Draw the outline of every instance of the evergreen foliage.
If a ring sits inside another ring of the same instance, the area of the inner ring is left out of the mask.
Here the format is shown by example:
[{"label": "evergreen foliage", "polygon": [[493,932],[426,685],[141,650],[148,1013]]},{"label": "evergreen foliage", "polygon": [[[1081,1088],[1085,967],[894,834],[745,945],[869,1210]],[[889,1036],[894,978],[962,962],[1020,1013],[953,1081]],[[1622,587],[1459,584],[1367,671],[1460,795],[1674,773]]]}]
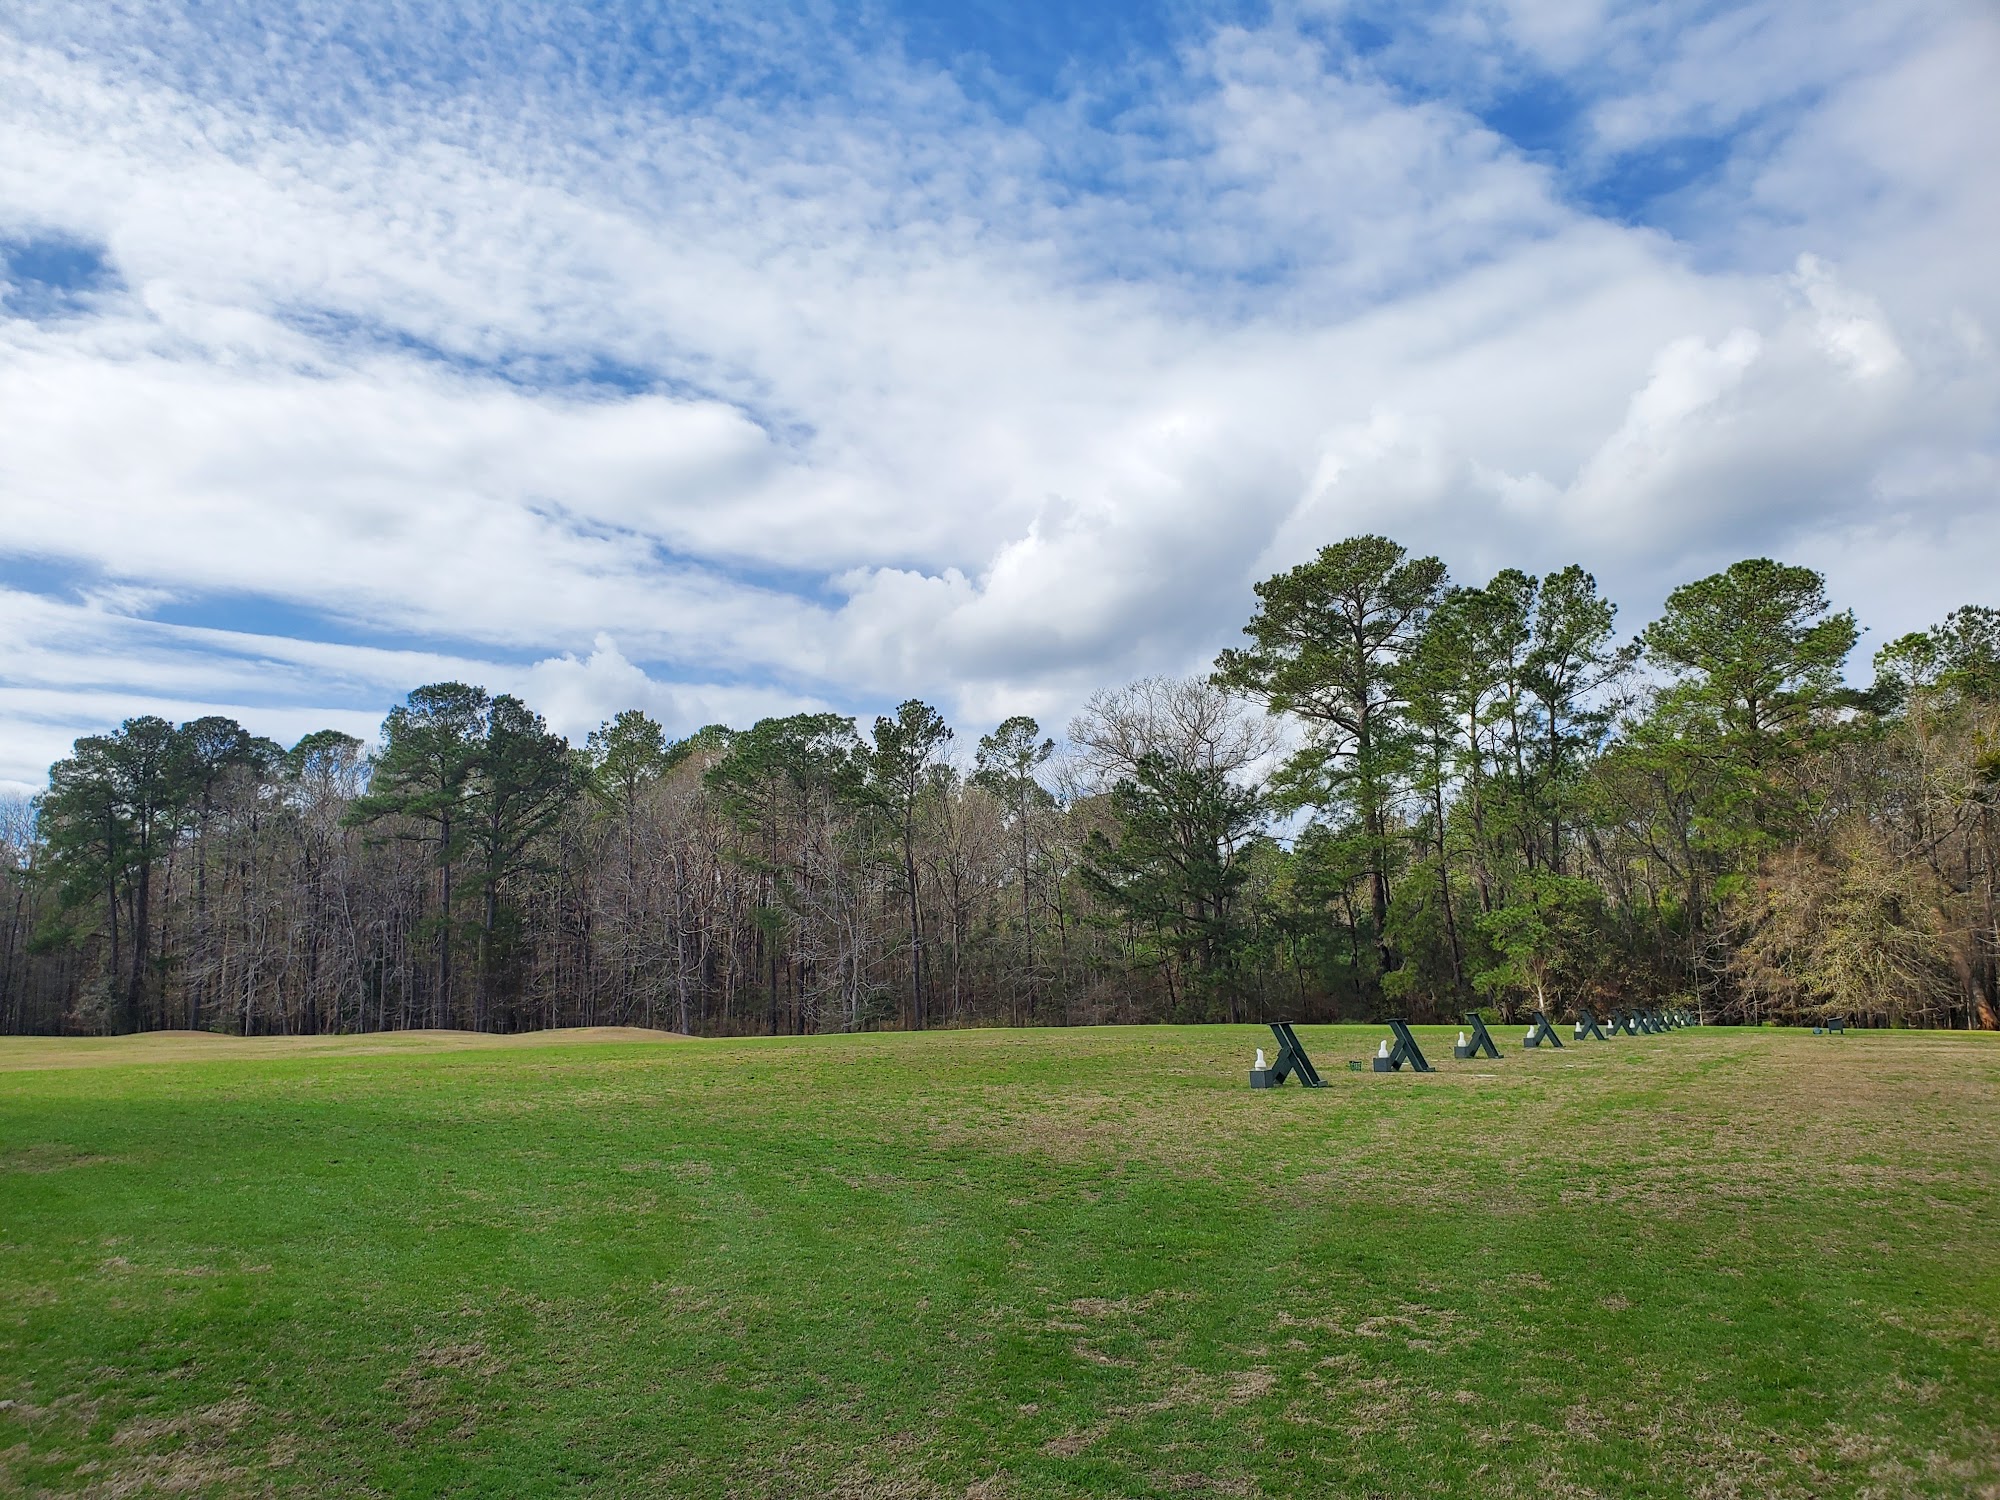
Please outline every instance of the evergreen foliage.
[{"label": "evergreen foliage", "polygon": [[634,1023],[722,1033],[1091,1021],[1451,1017],[1470,1004],[1565,1013],[1679,999],[1714,1019],[1802,1019],[1829,1013],[1898,1024],[1993,1025],[2000,972],[2000,610],[1971,604],[1880,649],[1869,687],[1845,678],[1859,629],[1811,569],[1753,558],[1672,591],[1659,618],[1627,640],[1587,571],[1502,572],[1474,587],[1382,536],[1356,536],[1259,585],[1243,645],[1220,653],[1210,679],[1149,679],[1097,693],[1068,729],[1066,755],[1032,717],[1006,718],[960,763],[944,716],[914,698],[871,725],[826,711],[704,727],[678,741],[640,710],[620,712],[573,749],[518,698],[451,681],[419,687],[387,715],[376,751],[329,729],[282,750],[227,719],[136,719],[76,742],[33,807],[2,811],[8,904],[0,924],[0,1027],[20,1031],[219,1027],[247,1032]]}]

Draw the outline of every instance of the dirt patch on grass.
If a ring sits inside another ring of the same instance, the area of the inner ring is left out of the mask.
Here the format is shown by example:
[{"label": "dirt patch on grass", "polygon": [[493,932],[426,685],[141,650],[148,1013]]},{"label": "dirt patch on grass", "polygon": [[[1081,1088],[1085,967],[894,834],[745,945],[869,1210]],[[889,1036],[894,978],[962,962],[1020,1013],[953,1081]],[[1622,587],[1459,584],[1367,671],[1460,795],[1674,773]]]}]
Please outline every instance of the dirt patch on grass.
[{"label": "dirt patch on grass", "polygon": [[200,1437],[232,1432],[249,1417],[254,1408],[249,1400],[239,1397],[208,1407],[171,1417],[134,1419],[120,1426],[112,1438],[115,1447],[150,1446],[170,1437]]},{"label": "dirt patch on grass", "polygon": [[470,1435],[477,1426],[484,1387],[507,1367],[505,1361],[493,1355],[482,1340],[426,1345],[403,1371],[390,1379],[385,1387],[402,1400],[406,1413],[394,1430],[406,1439],[432,1426],[457,1419],[450,1436],[461,1439]]},{"label": "dirt patch on grass", "polygon": [[1110,1429],[1110,1423],[1102,1423],[1090,1428],[1066,1433],[1042,1443],[1041,1451],[1051,1456],[1068,1458],[1080,1455],[1104,1437]]},{"label": "dirt patch on grass", "polygon": [[74,1492],[95,1500],[123,1500],[127,1497],[158,1494],[211,1495],[242,1495],[256,1488],[251,1472],[232,1457],[231,1447],[239,1430],[254,1417],[257,1408],[249,1399],[239,1397],[172,1416],[130,1418],[119,1426],[110,1440],[114,1458],[80,1465],[75,1475],[83,1484]]},{"label": "dirt patch on grass", "polygon": [[17,1149],[0,1152],[0,1171],[36,1175],[109,1163],[116,1159],[108,1155],[82,1152],[58,1143],[34,1143]]}]

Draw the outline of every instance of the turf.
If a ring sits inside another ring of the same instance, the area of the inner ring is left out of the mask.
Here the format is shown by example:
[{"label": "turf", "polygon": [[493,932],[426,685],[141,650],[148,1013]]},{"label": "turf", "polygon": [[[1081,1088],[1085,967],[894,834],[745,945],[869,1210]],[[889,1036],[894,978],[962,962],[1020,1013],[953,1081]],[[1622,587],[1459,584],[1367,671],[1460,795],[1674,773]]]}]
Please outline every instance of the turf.
[{"label": "turf", "polygon": [[577,1041],[471,1051],[415,1041],[356,1055],[283,1044],[0,1042],[0,1491],[43,1493],[864,1496],[1468,1495],[1968,1495],[2000,1492],[2000,1035],[1702,1030],[1584,1044],[1470,1065],[1444,1059],[1434,1077],[1347,1072],[1380,1032],[1306,1028],[1329,1088],[1249,1091],[1250,1027],[969,1033],[717,1042]]}]

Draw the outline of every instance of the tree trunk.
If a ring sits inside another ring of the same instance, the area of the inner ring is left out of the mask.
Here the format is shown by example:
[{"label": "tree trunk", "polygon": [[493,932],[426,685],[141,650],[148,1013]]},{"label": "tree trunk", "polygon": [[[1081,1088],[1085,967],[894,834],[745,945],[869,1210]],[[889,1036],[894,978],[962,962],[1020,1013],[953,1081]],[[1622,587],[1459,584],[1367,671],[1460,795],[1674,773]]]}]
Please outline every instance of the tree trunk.
[{"label": "tree trunk", "polygon": [[1452,976],[1455,1000],[1462,1000],[1465,994],[1462,948],[1456,924],[1449,880],[1445,828],[1445,811],[1442,794],[1442,782],[1438,781],[1433,788],[1434,813],[1437,831],[1436,842],[1439,886],[1452,962]]},{"label": "tree trunk", "polygon": [[433,1025],[442,1026],[451,1014],[452,969],[451,964],[452,910],[451,821],[447,818],[440,822],[439,858],[441,881],[441,910],[437,957],[437,992],[433,998]]},{"label": "tree trunk", "polygon": [[908,904],[911,948],[912,994],[914,1029],[924,1030],[927,1020],[922,927],[914,858],[913,831],[906,821],[904,844],[904,863]]},{"label": "tree trunk", "polygon": [[493,1009],[493,937],[497,916],[497,882],[489,876],[483,883],[482,902],[482,920],[478,955],[479,973],[474,1030],[484,1032],[491,1025]]},{"label": "tree trunk", "polygon": [[148,945],[152,872],[148,839],[142,839],[139,855],[135,896],[130,977],[125,1006],[125,1023],[127,1032],[137,1031]]}]

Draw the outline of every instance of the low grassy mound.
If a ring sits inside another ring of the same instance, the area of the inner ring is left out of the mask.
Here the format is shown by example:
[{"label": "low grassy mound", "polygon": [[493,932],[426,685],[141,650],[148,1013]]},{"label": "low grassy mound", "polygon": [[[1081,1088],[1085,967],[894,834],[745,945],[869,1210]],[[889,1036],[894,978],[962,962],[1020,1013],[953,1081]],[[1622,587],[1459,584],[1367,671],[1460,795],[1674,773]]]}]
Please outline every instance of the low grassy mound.
[{"label": "low grassy mound", "polygon": [[0,1072],[222,1058],[266,1060],[302,1056],[323,1057],[422,1053],[582,1044],[690,1040],[684,1034],[631,1026],[565,1028],[509,1035],[442,1029],[343,1035],[241,1038],[207,1031],[170,1030],[114,1037],[60,1039],[0,1036]]},{"label": "low grassy mound", "polygon": [[1453,1064],[1446,1032],[1425,1033],[1438,1075],[1348,1073],[1380,1031],[1304,1029],[1330,1087],[1252,1093],[1245,1074],[1266,1033],[1245,1027],[585,1044],[560,1034],[494,1047],[364,1037],[327,1047],[172,1041],[6,1043],[0,1080],[0,1492],[991,1497],[1229,1495],[1946,1495],[2000,1491],[2000,1036],[1699,1031],[1587,1044]]}]

